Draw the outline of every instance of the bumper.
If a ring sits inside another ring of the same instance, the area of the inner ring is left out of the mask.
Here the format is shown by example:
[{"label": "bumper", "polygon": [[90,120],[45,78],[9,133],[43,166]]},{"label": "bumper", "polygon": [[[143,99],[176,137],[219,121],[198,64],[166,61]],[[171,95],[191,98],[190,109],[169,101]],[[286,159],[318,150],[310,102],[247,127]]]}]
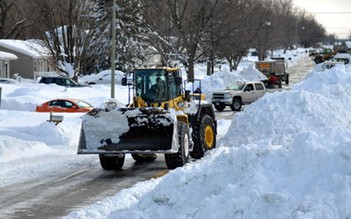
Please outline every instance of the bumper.
[{"label": "bumper", "polygon": [[212,104],[215,105],[219,106],[220,105],[227,105],[227,106],[232,104],[232,99],[214,99],[216,100],[212,100]]}]

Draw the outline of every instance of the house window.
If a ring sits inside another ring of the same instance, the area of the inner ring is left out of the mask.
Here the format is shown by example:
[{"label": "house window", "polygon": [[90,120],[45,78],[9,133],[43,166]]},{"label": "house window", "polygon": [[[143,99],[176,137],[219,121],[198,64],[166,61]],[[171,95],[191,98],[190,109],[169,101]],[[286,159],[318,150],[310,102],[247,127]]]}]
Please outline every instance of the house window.
[{"label": "house window", "polygon": [[9,71],[8,67],[9,69],[9,67],[8,63],[5,63],[4,66],[5,76],[6,78],[10,78]]},{"label": "house window", "polygon": [[34,61],[33,65],[34,63],[34,72],[37,72],[37,61]]}]

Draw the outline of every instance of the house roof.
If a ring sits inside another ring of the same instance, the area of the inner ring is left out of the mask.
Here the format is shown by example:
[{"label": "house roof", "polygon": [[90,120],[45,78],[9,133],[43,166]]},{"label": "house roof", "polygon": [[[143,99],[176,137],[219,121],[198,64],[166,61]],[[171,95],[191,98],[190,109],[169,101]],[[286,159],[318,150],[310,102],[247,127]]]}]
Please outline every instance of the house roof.
[{"label": "house roof", "polygon": [[18,58],[17,56],[11,53],[5,52],[0,51],[0,60],[17,60]]},{"label": "house roof", "polygon": [[13,51],[16,52],[26,55],[30,56],[35,59],[39,59],[40,58],[49,56],[49,52],[47,48],[45,48],[42,44],[41,45],[39,40],[29,40],[25,41],[21,40],[5,39],[1,39],[0,42],[0,46]]}]

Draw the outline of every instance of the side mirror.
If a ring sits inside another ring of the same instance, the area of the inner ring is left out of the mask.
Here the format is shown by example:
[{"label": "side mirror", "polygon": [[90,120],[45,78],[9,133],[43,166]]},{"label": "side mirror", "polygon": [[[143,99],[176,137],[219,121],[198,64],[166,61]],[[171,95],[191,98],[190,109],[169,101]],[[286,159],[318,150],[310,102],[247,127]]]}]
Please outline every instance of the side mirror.
[{"label": "side mirror", "polygon": [[185,95],[184,99],[189,102],[190,100],[190,90],[185,90]]},{"label": "side mirror", "polygon": [[123,86],[127,86],[127,78],[125,77],[124,76],[121,80],[121,85]]}]

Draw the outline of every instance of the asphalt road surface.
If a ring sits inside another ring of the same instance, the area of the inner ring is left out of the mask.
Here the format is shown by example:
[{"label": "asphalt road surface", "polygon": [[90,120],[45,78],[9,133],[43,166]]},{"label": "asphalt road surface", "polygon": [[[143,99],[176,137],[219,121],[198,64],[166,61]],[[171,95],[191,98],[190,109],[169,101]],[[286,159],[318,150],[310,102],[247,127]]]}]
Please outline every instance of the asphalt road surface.
[{"label": "asphalt road surface", "polygon": [[83,206],[96,202],[106,197],[114,195],[120,190],[131,186],[140,181],[144,181],[168,173],[163,156],[159,156],[154,162],[137,164],[131,159],[127,159],[122,171],[106,171],[101,168],[96,154],[96,162],[86,166],[77,167],[75,171],[47,178],[45,175],[42,179],[35,179],[17,184],[13,184],[5,187],[0,188],[1,193],[0,200],[0,218],[16,218],[20,219],[35,218],[35,219],[54,218],[67,215],[71,211],[76,210]]},{"label": "asphalt road surface", "polygon": [[[122,171],[106,171],[101,168],[96,154],[96,161],[87,166],[80,166],[75,169],[63,174],[48,177],[44,176],[40,179],[34,179],[17,184],[13,184],[9,186],[0,187],[1,196],[0,197],[0,218],[16,218],[21,219],[26,218],[38,218],[42,219],[47,218],[55,218],[66,215],[72,211],[95,202],[104,198],[115,194],[122,189],[130,187],[139,181],[143,181],[166,174],[167,170],[163,155],[159,155],[156,161],[150,163],[138,164],[131,159],[127,159]],[[282,85],[285,90],[302,80],[305,75],[315,66],[311,60],[307,59],[288,70],[290,74],[290,86]],[[217,119],[226,119],[231,120],[235,113],[228,107],[222,112],[216,112]]]}]

